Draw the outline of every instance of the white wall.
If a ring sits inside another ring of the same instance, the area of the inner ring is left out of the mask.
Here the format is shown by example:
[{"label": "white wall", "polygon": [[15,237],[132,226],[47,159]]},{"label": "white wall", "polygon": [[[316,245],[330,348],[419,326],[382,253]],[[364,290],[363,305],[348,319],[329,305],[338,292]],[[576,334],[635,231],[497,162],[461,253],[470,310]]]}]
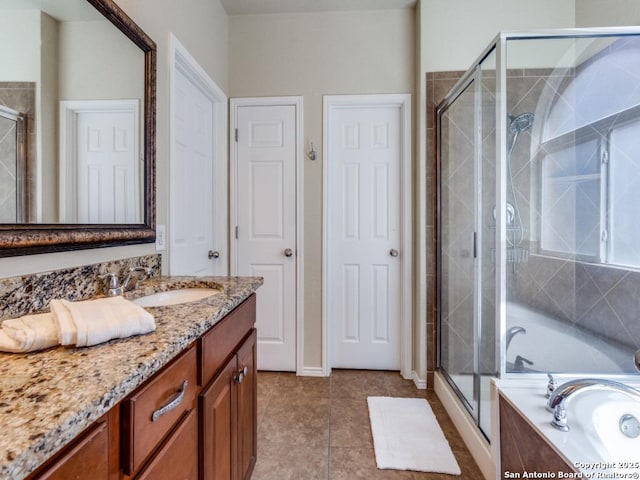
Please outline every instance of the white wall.
[{"label": "white wall", "polygon": [[41,54],[39,62],[41,66],[41,79],[38,85],[39,89],[39,99],[37,121],[37,130],[41,145],[38,155],[38,161],[39,205],[40,218],[48,222],[56,222],[58,218],[58,170],[58,65],[59,55],[58,57],[59,23],[49,15],[41,13]]},{"label": "white wall", "polygon": [[80,22],[61,22],[59,30],[59,57],[60,61],[59,80],[59,100],[133,99],[138,98],[142,105],[144,97],[144,53],[109,22],[105,20]]},{"label": "white wall", "polygon": [[[168,124],[169,120],[168,103],[169,88],[168,83],[168,33],[172,31],[222,89],[226,91],[228,84],[228,18],[218,0],[116,0],[117,4],[155,41],[158,47],[157,104],[157,222],[168,224],[168,171],[169,137]],[[153,244],[135,245],[136,246],[106,248],[20,257],[0,258],[0,277],[7,277],[85,264],[154,253],[155,249]],[[162,260],[166,270],[167,261]]]},{"label": "white wall", "polygon": [[[3,11],[0,17],[0,65],[2,65],[2,74],[0,80],[5,81],[39,81],[40,69],[40,12],[36,10],[19,10],[14,11]],[[20,49],[15,47],[21,45]]]},{"label": "white wall", "polygon": [[455,0],[421,0],[422,10],[422,43],[425,72],[459,70],[466,71],[500,31],[525,31],[533,29],[556,28],[566,28],[573,27],[575,22],[575,4],[583,0]]},{"label": "white wall", "polygon": [[636,0],[575,0],[576,22],[576,27],[624,26],[640,25],[640,2]]},{"label": "white wall", "polygon": [[318,161],[304,160],[304,247],[305,283],[304,287],[305,317],[305,367],[321,367],[321,293],[322,183],[322,96],[326,94],[413,93],[414,77],[414,16],[412,10],[389,10],[385,11],[313,13],[273,15],[230,16],[230,35],[229,92],[231,97],[293,95],[302,95],[304,99],[304,137],[306,147],[312,141],[318,152]]}]

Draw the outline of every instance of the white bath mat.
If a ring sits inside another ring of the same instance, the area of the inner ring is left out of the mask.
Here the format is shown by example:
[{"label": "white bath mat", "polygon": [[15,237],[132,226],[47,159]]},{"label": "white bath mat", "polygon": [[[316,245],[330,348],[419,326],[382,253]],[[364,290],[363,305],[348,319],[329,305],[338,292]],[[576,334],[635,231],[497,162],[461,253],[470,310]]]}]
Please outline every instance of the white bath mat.
[{"label": "white bath mat", "polygon": [[377,465],[379,469],[409,470],[460,475],[461,470],[428,402],[423,398],[367,397]]}]

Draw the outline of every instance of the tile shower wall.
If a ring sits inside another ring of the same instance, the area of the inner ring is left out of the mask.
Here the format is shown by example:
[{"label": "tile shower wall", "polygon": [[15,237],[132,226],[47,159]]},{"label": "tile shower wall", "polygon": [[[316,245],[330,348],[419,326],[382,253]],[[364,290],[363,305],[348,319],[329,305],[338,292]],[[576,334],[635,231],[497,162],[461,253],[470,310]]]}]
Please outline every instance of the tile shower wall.
[{"label": "tile shower wall", "polygon": [[[34,166],[36,162],[35,104],[35,82],[0,82],[0,104],[25,114],[27,118],[27,149],[26,154],[27,172],[21,172],[27,176],[25,185],[33,185]],[[4,131],[0,126],[0,223],[14,223],[16,210],[15,199],[16,176],[15,155],[15,150],[9,151],[11,147],[5,136],[8,131]],[[25,206],[33,204],[32,198],[26,198]],[[24,217],[32,220],[32,214],[27,211]],[[26,196],[33,195],[32,191],[27,188]]]},{"label": "tile shower wall", "polygon": [[21,316],[26,314],[46,311],[51,300],[57,298],[62,298],[72,301],[83,300],[104,294],[105,290],[105,280],[101,277],[108,272],[126,272],[132,267],[141,266],[153,269],[153,277],[161,274],[161,256],[157,254],[149,255],[53,271],[8,278],[0,279],[0,321]]},{"label": "tile shower wall", "polygon": [[[612,341],[636,348],[640,348],[640,322],[636,314],[640,309],[640,272],[608,266],[580,262],[536,254],[537,242],[527,246],[531,252],[527,261],[508,268],[509,299],[565,321],[577,336],[583,328]],[[463,71],[426,73],[427,102],[427,300],[427,340],[428,344],[427,377],[428,385],[432,385],[437,356],[437,280],[436,261],[438,252],[437,237],[437,209],[436,108],[464,72]],[[526,238],[535,238],[537,231],[530,237],[526,228],[539,223],[539,210],[532,187],[538,189],[539,173],[531,158],[531,136],[528,130],[520,135],[512,154],[511,165],[515,194],[523,221]],[[541,96],[548,85],[558,85],[554,74],[566,76],[572,72],[553,72],[549,70],[509,70],[507,74],[508,89],[507,110],[512,115],[535,111]],[[460,350],[471,349],[470,339],[458,336]],[[496,153],[486,150],[483,154],[486,163]],[[486,78],[485,89],[492,91],[491,78]],[[483,305],[484,313],[492,312],[492,304]],[[484,335],[484,342],[495,342],[495,338]],[[484,274],[485,288],[492,288],[486,284],[488,276]],[[483,225],[489,225],[487,219],[483,218]],[[483,370],[492,367],[483,365]]]}]

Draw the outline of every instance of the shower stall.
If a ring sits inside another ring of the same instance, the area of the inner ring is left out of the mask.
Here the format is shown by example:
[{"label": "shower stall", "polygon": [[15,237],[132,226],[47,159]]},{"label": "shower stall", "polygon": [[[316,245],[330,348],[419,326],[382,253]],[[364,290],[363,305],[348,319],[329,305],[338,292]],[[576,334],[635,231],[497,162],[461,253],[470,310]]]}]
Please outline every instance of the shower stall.
[{"label": "shower stall", "polygon": [[635,372],[634,354],[640,347],[640,224],[637,213],[640,209],[640,28],[607,28],[500,34],[449,92],[437,109],[438,205],[438,368],[486,436],[490,436],[489,384],[492,377],[554,373],[625,375]]}]

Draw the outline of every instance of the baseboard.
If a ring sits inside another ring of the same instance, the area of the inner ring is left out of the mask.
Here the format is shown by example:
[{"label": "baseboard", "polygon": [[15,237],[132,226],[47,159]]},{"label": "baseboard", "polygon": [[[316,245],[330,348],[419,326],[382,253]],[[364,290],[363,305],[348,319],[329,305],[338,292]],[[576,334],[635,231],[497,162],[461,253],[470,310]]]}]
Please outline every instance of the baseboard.
[{"label": "baseboard", "polygon": [[417,388],[422,390],[427,388],[427,385],[426,378],[421,378],[416,371],[412,371],[412,379],[416,387]]},{"label": "baseboard", "polygon": [[324,371],[322,367],[304,367],[296,373],[299,376],[322,377],[323,377],[327,376]]},{"label": "baseboard", "polygon": [[486,480],[491,480],[497,478],[496,473],[496,466],[493,460],[491,450],[489,443],[479,430],[474,421],[468,413],[442,376],[436,371],[434,378],[434,387],[436,393],[456,427],[462,438]]}]

